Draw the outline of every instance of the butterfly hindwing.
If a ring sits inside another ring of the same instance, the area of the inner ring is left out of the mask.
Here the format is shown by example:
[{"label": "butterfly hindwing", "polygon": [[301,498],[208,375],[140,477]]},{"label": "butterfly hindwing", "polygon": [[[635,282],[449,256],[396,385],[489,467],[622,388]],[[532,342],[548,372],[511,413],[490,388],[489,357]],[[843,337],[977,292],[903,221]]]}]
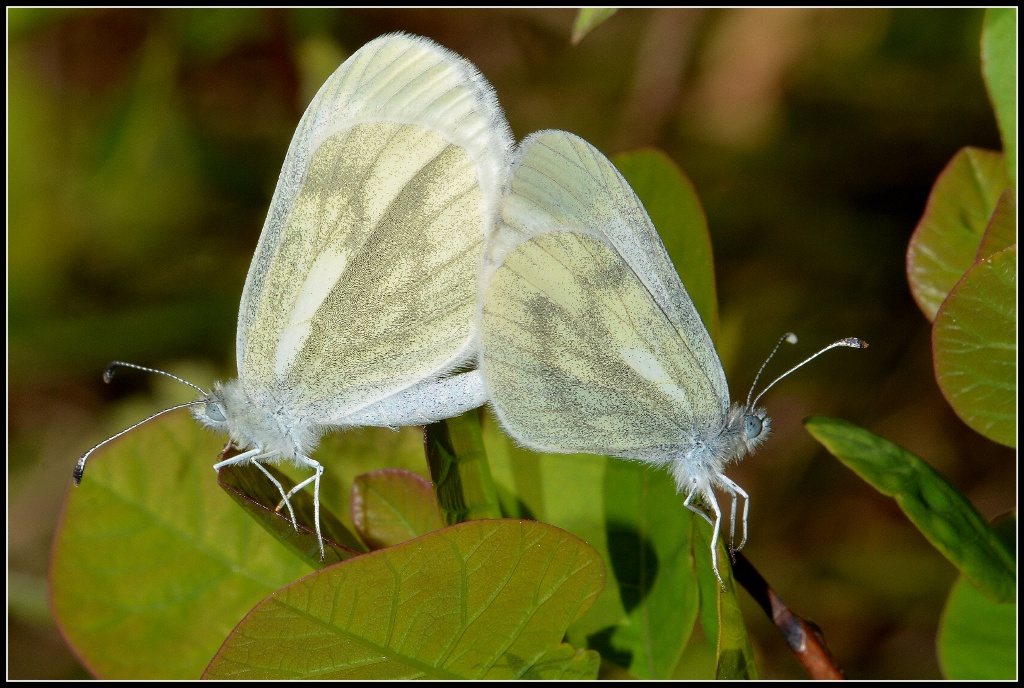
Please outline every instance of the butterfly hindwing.
[{"label": "butterfly hindwing", "polygon": [[601,453],[662,463],[671,459],[672,451],[689,442],[695,428],[708,428],[721,419],[717,404],[709,405],[715,390],[644,284],[608,243],[581,232],[557,231],[540,234],[515,246],[489,280],[481,320],[483,368],[491,400],[505,427],[525,446],[546,451]]}]

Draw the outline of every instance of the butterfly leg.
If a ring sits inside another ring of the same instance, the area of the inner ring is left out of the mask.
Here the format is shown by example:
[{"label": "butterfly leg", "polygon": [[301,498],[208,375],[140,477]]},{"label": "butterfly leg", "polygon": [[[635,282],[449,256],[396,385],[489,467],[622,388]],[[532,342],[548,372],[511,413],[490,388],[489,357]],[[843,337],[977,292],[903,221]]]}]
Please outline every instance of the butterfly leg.
[{"label": "butterfly leg", "polygon": [[[711,552],[713,569],[723,591],[724,592],[726,588],[719,572],[717,557],[717,542],[720,528],[721,516],[721,511],[713,492],[710,488],[700,493],[696,490],[696,482],[684,501],[684,506],[703,517],[712,527],[713,533],[711,543]],[[693,496],[700,494],[705,502],[711,507],[715,514],[715,519],[714,521],[703,511],[691,503]]]},{"label": "butterfly leg", "polygon": [[696,489],[696,480],[689,493],[684,501],[684,506],[694,513],[702,517],[710,525],[714,526],[714,523],[708,515],[701,509],[691,503],[694,496],[700,494]]},{"label": "butterfly leg", "polygon": [[296,532],[299,532],[297,520],[292,506],[288,497],[285,493],[281,484],[261,463],[254,461],[254,463],[261,472],[276,485],[283,498],[282,502],[275,507],[275,511],[279,512],[282,506],[286,506],[294,528]]},{"label": "butterfly leg", "polygon": [[744,501],[742,539],[739,545],[733,548],[733,551],[740,551],[744,546],[747,540],[748,530],[749,500],[748,494],[739,486],[734,482],[723,475],[719,477],[726,489],[729,490],[733,497],[732,514],[732,522],[730,536],[730,541],[735,542],[734,537],[736,514],[736,504],[738,497],[742,497]]},{"label": "butterfly leg", "polygon": [[[261,454],[260,450],[253,449],[216,464],[212,467],[217,471],[224,467],[232,465],[243,464],[250,461],[277,487],[287,506],[294,527],[298,533],[297,521],[291,505],[280,482],[268,471],[263,467],[260,461],[271,456],[268,454]],[[281,505],[276,508],[279,510]]]},{"label": "butterfly leg", "polygon": [[322,465],[309,457],[303,456],[298,456],[295,461],[315,471],[314,475],[301,482],[292,488],[285,496],[286,503],[289,498],[311,482],[314,482],[314,513],[315,527],[321,554],[321,560],[325,560],[325,553],[320,526],[320,505],[319,498],[320,480],[324,470]]},{"label": "butterfly leg", "polygon": [[735,561],[735,557],[731,555],[736,551],[735,544],[735,533],[737,509],[738,493],[734,490],[729,489],[729,492],[731,496],[730,523],[730,530],[728,548],[729,549],[731,558]]}]

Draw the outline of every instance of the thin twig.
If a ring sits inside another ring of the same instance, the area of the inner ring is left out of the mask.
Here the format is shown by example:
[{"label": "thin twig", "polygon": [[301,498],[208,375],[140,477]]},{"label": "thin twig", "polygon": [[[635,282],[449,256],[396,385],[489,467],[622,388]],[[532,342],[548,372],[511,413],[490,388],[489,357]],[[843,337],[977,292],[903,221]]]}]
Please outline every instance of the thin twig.
[{"label": "thin twig", "polygon": [[753,597],[780,631],[796,657],[804,668],[810,678],[830,680],[845,679],[842,671],[832,656],[826,645],[820,628],[815,624],[793,613],[750,562],[740,553],[735,553],[735,562],[733,566],[734,577]]}]

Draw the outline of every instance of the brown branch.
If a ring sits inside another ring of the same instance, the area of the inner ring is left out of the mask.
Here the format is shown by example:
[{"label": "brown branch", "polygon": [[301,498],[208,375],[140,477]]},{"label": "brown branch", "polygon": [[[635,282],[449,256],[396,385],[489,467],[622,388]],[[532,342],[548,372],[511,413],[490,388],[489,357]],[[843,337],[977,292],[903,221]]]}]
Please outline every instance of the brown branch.
[{"label": "brown branch", "polygon": [[734,553],[733,576],[753,597],[780,631],[796,657],[811,679],[833,680],[846,678],[832,656],[826,645],[820,628],[815,624],[793,613],[750,562],[740,553]]}]

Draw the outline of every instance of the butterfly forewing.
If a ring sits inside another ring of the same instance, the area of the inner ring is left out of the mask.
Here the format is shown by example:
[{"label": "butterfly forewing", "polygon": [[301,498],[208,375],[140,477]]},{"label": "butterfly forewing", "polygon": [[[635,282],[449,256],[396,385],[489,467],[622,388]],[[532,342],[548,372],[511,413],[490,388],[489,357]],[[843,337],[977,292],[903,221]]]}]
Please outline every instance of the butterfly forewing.
[{"label": "butterfly forewing", "polygon": [[343,65],[322,88],[301,121],[291,145],[245,287],[239,315],[238,362],[241,379],[255,397],[276,399],[290,408],[308,410],[321,422],[343,422],[348,414],[458,366],[472,355],[473,318],[484,237],[496,219],[511,139],[490,88],[467,61],[431,43],[406,36],[389,36],[368,44]]},{"label": "butterfly forewing", "polygon": [[618,171],[602,154],[581,138],[563,131],[540,131],[526,138],[522,144],[514,165],[514,174],[503,211],[503,223],[490,262],[500,263],[502,252],[521,239],[557,229],[568,229],[590,233],[612,244],[666,315],[714,390],[714,399],[729,399],[725,375],[712,341],[680,279],[654,226],[635,193]]}]

